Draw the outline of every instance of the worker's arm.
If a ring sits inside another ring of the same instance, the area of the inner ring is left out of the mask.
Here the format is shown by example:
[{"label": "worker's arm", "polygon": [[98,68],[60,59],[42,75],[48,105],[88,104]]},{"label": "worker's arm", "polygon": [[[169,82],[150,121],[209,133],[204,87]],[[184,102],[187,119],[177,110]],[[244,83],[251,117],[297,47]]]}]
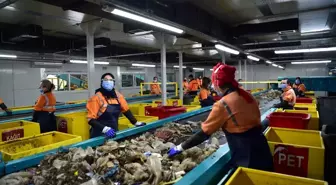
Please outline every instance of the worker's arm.
[{"label": "worker's arm", "polygon": [[306,88],[304,84],[300,84],[300,87],[299,85],[298,89],[300,93],[304,93],[306,90]]},{"label": "worker's arm", "polygon": [[0,99],[0,107],[1,109],[6,111],[7,110],[7,106],[6,106],[1,98]]},{"label": "worker's arm", "polygon": [[187,140],[188,141],[183,142],[181,146],[183,150],[185,150],[191,148],[200,144],[206,140],[215,132],[220,129],[227,120],[226,116],[223,114],[225,110],[223,106],[221,106],[220,102],[216,102],[213,106],[212,110],[209,115],[206,121],[202,123],[202,129]]},{"label": "worker's arm", "polygon": [[38,98],[38,99],[35,104],[33,113],[32,117],[32,121],[35,122],[39,121],[38,120],[38,114],[42,111],[44,106],[46,102],[45,97],[42,95],[41,94]]},{"label": "worker's arm", "polygon": [[87,110],[87,114],[88,124],[92,126],[94,128],[96,128],[102,131],[104,131],[103,130],[105,126],[98,121],[98,114],[100,107],[100,102],[98,97],[96,96],[92,96],[88,101],[86,106]]},{"label": "worker's arm", "polygon": [[128,106],[127,102],[122,94],[118,93],[117,93],[119,104],[120,102],[121,110],[122,112],[125,116],[132,124],[136,124],[137,122],[136,118],[134,116],[130,110]]}]

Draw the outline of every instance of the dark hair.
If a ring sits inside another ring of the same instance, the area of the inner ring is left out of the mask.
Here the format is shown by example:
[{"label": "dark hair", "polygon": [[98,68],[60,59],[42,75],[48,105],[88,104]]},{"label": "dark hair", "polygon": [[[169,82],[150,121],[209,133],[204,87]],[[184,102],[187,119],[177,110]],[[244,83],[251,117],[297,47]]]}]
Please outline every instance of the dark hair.
[{"label": "dark hair", "polygon": [[192,78],[193,78],[193,75],[191,74],[187,77]]},{"label": "dark hair", "polygon": [[238,79],[238,82],[242,81],[242,79]]},{"label": "dark hair", "polygon": [[101,76],[101,80],[105,78],[105,77],[109,75],[110,76],[114,79],[114,75],[110,73],[105,73]]},{"label": "dark hair", "polygon": [[233,83],[226,83],[224,84],[220,86],[218,86],[222,89],[226,89],[227,88],[231,89],[234,88],[232,84]]},{"label": "dark hair", "polygon": [[48,90],[45,92],[50,92],[55,89],[55,85],[53,83],[46,79],[45,79],[41,81],[41,86],[42,88],[46,88]]},{"label": "dark hair", "polygon": [[209,88],[209,85],[211,82],[210,78],[206,77],[204,77],[203,76],[202,81],[201,87],[207,89]]},{"label": "dark hair", "polygon": [[154,75],[153,80],[157,79],[156,75],[155,77]]}]

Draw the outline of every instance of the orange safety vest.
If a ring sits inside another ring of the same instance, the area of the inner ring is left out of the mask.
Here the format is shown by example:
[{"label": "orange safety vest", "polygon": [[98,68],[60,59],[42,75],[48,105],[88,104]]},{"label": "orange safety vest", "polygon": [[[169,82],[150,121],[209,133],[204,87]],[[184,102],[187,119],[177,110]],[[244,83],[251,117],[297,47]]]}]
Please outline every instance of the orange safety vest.
[{"label": "orange safety vest", "polygon": [[217,102],[213,106],[212,110],[209,115],[206,121],[202,123],[202,129],[205,133],[210,135],[215,132],[221,128],[224,129],[230,133],[242,133],[254,127],[261,125],[260,116],[261,116],[258,104],[251,94],[251,97],[255,100],[251,103],[247,103],[245,99],[236,92],[233,92],[223,97]]},{"label": "orange safety vest", "polygon": [[289,86],[288,86],[284,89],[284,93],[282,95],[283,100],[288,102],[290,104],[288,105],[294,106],[296,102],[296,95],[294,90]]},{"label": "orange safety vest", "polygon": [[98,92],[90,98],[86,106],[88,114],[87,117],[88,121],[90,121],[92,119],[96,119],[98,118],[106,111],[108,104],[120,104],[121,108],[121,112],[125,112],[129,110],[128,105],[123,95],[118,92],[116,92],[117,96],[117,100],[116,98],[112,98],[108,99],[103,96],[101,92]]},{"label": "orange safety vest", "polygon": [[150,86],[151,90],[151,94],[158,94],[156,95],[161,94],[161,91],[160,84],[151,84]]},{"label": "orange safety vest", "polygon": [[53,93],[51,92],[46,92],[48,93],[44,93],[39,96],[37,101],[34,107],[34,110],[37,111],[54,112],[55,112],[56,108],[55,106],[56,104],[56,99]]},{"label": "orange safety vest", "polygon": [[293,87],[294,88],[299,90],[300,91],[305,92],[306,90],[306,88],[304,84],[300,84],[298,85],[294,84]]},{"label": "orange safety vest", "polygon": [[190,91],[198,91],[199,87],[199,86],[196,80],[194,78],[193,80],[189,82],[188,89]]},{"label": "orange safety vest", "polygon": [[201,88],[199,95],[199,100],[203,100],[207,99],[210,94],[210,91],[207,89]]}]

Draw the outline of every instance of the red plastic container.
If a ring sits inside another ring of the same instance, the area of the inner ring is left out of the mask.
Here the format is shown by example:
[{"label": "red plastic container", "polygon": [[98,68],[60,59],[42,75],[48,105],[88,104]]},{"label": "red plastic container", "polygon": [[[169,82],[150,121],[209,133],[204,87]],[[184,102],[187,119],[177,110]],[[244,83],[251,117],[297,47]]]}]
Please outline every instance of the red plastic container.
[{"label": "red plastic container", "polygon": [[310,120],[311,116],[310,114],[300,113],[295,113],[277,112],[273,112],[267,116],[267,118],[269,121],[269,125],[272,127],[292,128],[295,129],[307,129],[308,124]]},{"label": "red plastic container", "polygon": [[146,106],[145,109],[145,115],[148,116],[155,116],[160,118],[158,119],[162,119],[165,118],[179,114],[184,113],[186,112],[186,108],[181,106],[162,106],[158,107]]},{"label": "red plastic container", "polygon": [[300,98],[296,98],[296,103],[313,103],[313,99],[312,98],[308,98],[302,97]]},{"label": "red plastic container", "polygon": [[215,95],[217,96],[213,96],[214,101],[216,102],[220,100],[221,98],[221,96]]}]

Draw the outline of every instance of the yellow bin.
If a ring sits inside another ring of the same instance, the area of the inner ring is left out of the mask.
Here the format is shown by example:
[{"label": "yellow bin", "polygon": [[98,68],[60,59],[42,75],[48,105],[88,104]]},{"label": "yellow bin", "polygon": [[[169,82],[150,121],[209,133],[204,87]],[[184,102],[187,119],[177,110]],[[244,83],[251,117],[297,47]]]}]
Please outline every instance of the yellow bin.
[{"label": "yellow bin", "polygon": [[39,134],[40,134],[40,127],[38,123],[21,120],[19,121],[8,122],[1,124],[0,125],[0,136],[1,134],[0,140],[1,142],[13,140],[25,137],[33,136]]},{"label": "yellow bin", "polygon": [[[167,99],[167,105],[170,106],[182,106],[182,101],[179,99]],[[151,103],[158,105],[158,106],[162,105],[162,101],[160,100],[153,100],[153,102]]]},{"label": "yellow bin", "polygon": [[318,111],[310,110],[289,110],[277,109],[276,112],[281,112],[298,113],[307,113],[311,115],[311,118],[308,124],[308,130],[319,130],[319,113]]},{"label": "yellow bin", "polygon": [[19,139],[14,141],[2,142],[0,144],[0,150],[2,153],[4,161],[8,161],[18,159],[43,152],[58,148],[63,146],[67,146],[72,144],[77,143],[82,141],[81,137],[64,133],[53,131],[55,132],[50,132],[29,137]]},{"label": "yellow bin", "polygon": [[129,107],[130,111],[135,115],[138,115],[145,116],[145,107],[148,106],[155,106],[158,104],[150,103],[140,103],[136,104],[130,104]]},{"label": "yellow bin", "polygon": [[315,92],[313,91],[306,91],[305,94],[306,97],[315,98]]},{"label": "yellow bin", "polygon": [[225,184],[226,185],[328,185],[328,182],[312,179],[293,176],[277,173],[268,172],[259,170],[252,169],[239,167]]},{"label": "yellow bin", "polygon": [[294,107],[295,110],[315,110],[316,112],[317,108],[316,104],[310,103],[296,103]]},{"label": "yellow bin", "polygon": [[270,127],[266,131],[265,135],[268,141],[269,146],[273,156],[273,160],[274,164],[275,172],[298,176],[311,178],[315,179],[319,179],[323,180],[324,176],[324,161],[325,149],[322,138],[319,131],[305,130],[290,129]]},{"label": "yellow bin", "polygon": [[200,102],[191,102],[191,105],[200,105]]},{"label": "yellow bin", "polygon": [[[90,126],[87,121],[87,112],[85,111],[81,111],[83,112],[78,112],[65,114],[61,114],[56,116],[57,122],[57,128],[59,132],[67,133],[79,136],[81,136],[83,140],[85,140],[90,139],[90,135],[89,130],[90,130]],[[158,117],[146,116],[140,116],[134,115],[137,120],[149,123],[153,121],[158,120]],[[128,120],[128,119],[124,117],[120,117],[119,120],[119,128],[118,126],[119,131],[128,128],[132,128],[130,127],[121,126],[120,122],[121,123],[127,121],[120,121],[124,119]]]},{"label": "yellow bin", "polygon": [[196,110],[201,108],[201,106],[199,105],[183,105],[183,107],[186,107],[187,111],[188,112]]}]

